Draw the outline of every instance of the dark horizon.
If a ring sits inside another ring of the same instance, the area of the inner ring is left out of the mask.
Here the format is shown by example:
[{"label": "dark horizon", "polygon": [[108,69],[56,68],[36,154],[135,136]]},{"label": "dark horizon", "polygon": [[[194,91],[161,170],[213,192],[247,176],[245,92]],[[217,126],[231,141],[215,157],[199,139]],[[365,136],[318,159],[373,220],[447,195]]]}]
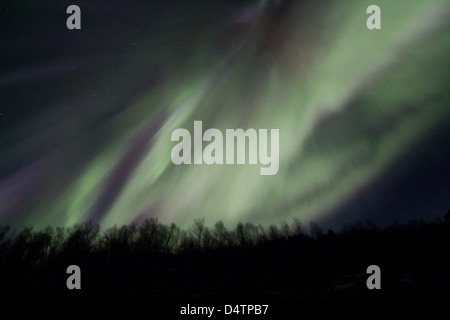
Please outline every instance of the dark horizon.
[{"label": "dark horizon", "polygon": [[[104,230],[93,224],[86,223],[71,228],[34,231],[27,229],[11,234],[11,230],[0,226],[0,278],[2,285],[0,296],[7,298],[58,299],[66,298],[89,299],[129,298],[186,301],[196,304],[200,301],[221,299],[228,301],[255,299],[274,302],[289,299],[395,299],[450,298],[449,260],[445,258],[449,248],[450,209],[441,220],[431,223],[416,220],[406,224],[398,223],[382,230],[373,224],[356,222],[340,232],[326,231],[315,223],[307,233],[300,224],[262,230],[251,224],[242,224],[232,231],[219,224],[213,229],[207,229],[199,219],[186,233],[174,225],[165,226],[152,219],[138,226],[126,226]],[[367,290],[366,285],[366,268],[376,262],[382,271],[382,290]],[[82,272],[82,290],[67,290],[65,280],[68,276],[65,270],[70,265],[76,265]],[[171,313],[178,312],[172,308]]]}]

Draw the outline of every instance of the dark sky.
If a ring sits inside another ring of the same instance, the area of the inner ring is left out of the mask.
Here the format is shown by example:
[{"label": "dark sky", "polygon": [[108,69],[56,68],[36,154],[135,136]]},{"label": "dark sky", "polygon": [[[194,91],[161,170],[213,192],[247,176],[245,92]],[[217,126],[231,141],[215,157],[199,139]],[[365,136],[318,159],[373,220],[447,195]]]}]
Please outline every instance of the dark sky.
[{"label": "dark sky", "polygon": [[[120,1],[7,1],[0,6],[0,223],[47,225],[70,225],[86,219],[92,219],[105,225],[128,223],[155,216],[164,221],[189,225],[196,217],[204,217],[210,225],[220,219],[230,225],[243,221],[267,224],[298,217],[305,222],[315,220],[335,229],[357,219],[369,219],[381,225],[418,218],[432,219],[443,215],[450,207],[450,152],[449,65],[449,26],[442,14],[445,1],[379,1],[383,11],[383,30],[369,31],[365,26],[367,1],[282,1],[278,4],[261,1]],[[259,166],[174,166],[170,161],[170,133],[176,128],[192,129],[193,120],[202,120],[205,126],[217,128],[280,128],[280,169],[277,175],[270,177],[259,176]],[[82,30],[68,30],[66,8],[72,4],[80,6],[82,14]]]}]

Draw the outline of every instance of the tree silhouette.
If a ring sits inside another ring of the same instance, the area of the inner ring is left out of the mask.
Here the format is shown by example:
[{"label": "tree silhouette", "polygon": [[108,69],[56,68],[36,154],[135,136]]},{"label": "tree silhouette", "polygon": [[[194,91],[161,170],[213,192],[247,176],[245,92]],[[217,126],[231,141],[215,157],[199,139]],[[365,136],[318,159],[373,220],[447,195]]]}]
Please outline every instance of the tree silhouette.
[{"label": "tree silhouette", "polygon": [[[118,291],[133,295],[143,294],[157,298],[170,283],[171,289],[165,293],[169,297],[177,296],[178,287],[190,298],[191,291],[206,292],[244,281],[247,285],[233,288],[232,292],[245,292],[249,281],[256,281],[261,289],[269,285],[271,292],[280,292],[293,298],[300,296],[309,297],[321,291],[306,288],[316,285],[325,287],[324,292],[331,295],[330,290],[338,281],[336,295],[344,289],[349,273],[355,283],[363,267],[375,262],[389,266],[391,278],[396,278],[390,286],[400,285],[403,295],[420,296],[433,294],[443,296],[450,291],[450,280],[448,276],[449,263],[446,258],[450,245],[450,233],[449,212],[442,219],[431,222],[416,219],[402,225],[399,221],[388,227],[381,228],[371,223],[356,221],[339,232],[328,229],[326,234],[318,223],[311,223],[310,234],[304,234],[301,223],[297,218],[290,226],[284,222],[266,227],[249,223],[238,223],[234,229],[228,230],[222,221],[218,221],[211,230],[202,219],[196,219],[191,227],[185,230],[174,224],[164,225],[156,219],[145,220],[139,225],[115,226],[104,230],[90,221],[66,228],[48,228],[41,230],[26,228],[15,230],[8,226],[0,226],[0,281],[4,292],[13,292],[20,296],[25,288],[33,292],[39,282],[40,294],[62,294],[53,283],[65,283],[65,268],[71,264],[79,264],[93,282],[90,287],[96,287],[105,295]],[[366,290],[355,288],[358,297],[367,294]],[[131,294],[127,285],[134,285],[138,290]],[[114,279],[112,286],[105,284],[104,279]],[[146,286],[154,286],[153,291],[147,291]],[[212,278],[201,280],[212,272]],[[289,288],[302,288],[292,293]],[[433,278],[428,285],[428,276]],[[392,293],[398,297],[398,290]],[[151,292],[158,292],[154,297]]]}]

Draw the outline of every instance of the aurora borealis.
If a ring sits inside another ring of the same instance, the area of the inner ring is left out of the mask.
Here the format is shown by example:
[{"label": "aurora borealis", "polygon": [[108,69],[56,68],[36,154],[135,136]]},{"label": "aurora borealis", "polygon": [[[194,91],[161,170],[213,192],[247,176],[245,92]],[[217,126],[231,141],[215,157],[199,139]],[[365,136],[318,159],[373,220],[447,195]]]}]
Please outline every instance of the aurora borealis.
[{"label": "aurora borealis", "polygon": [[[0,223],[24,224],[39,227],[50,225],[70,225],[89,219],[107,226],[141,221],[149,217],[156,217],[163,222],[190,225],[195,218],[204,217],[209,224],[221,220],[232,226],[242,220],[265,224],[298,217],[303,221],[324,220],[337,226],[354,218],[370,218],[381,224],[394,218],[431,218],[448,210],[450,189],[449,74],[449,4],[447,0],[243,1],[210,0],[198,1],[128,1],[112,0],[106,5],[91,1],[75,1],[82,11],[82,29],[68,31],[66,25],[68,1],[4,1],[0,6]],[[190,128],[197,119],[208,128],[275,128],[280,130],[279,172],[272,176],[260,176],[258,165],[200,165],[176,166],[171,161],[171,133],[178,128]],[[382,30],[366,29],[366,7],[375,3],[382,9]]]}]

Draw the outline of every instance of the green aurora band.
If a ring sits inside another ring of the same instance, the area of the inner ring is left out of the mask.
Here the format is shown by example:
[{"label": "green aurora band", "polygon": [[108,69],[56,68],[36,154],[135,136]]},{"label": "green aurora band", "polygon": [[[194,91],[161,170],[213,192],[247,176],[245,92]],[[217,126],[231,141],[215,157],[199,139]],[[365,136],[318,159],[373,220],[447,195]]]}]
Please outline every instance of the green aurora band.
[{"label": "green aurora band", "polygon": [[[99,125],[95,134],[106,138],[105,142],[94,146],[95,151],[88,160],[77,163],[76,157],[67,163],[76,167],[57,183],[46,185],[29,207],[24,223],[41,227],[48,225],[72,225],[91,218],[106,226],[135,222],[150,217],[156,217],[164,223],[174,222],[184,226],[190,225],[195,218],[204,217],[209,225],[221,219],[230,226],[242,221],[266,224],[297,217],[304,221],[320,219],[372,182],[406,153],[411,151],[425,133],[438,131],[449,123],[450,115],[447,95],[449,79],[449,2],[444,0],[376,0],[382,11],[382,30],[371,31],[366,28],[366,9],[374,1],[307,1],[295,5],[277,22],[267,14],[260,14],[234,48],[225,54],[217,54],[206,40],[195,44],[175,76],[149,88],[130,105]],[[204,128],[270,128],[280,128],[280,163],[278,175],[261,177],[258,165],[173,165],[170,158],[171,150],[176,143],[169,138],[176,127],[192,130],[193,120],[202,120]],[[30,145],[38,146],[56,131],[85,142],[91,136],[74,120],[55,129],[44,129],[44,119],[56,117],[52,114],[41,116],[39,134],[15,144],[8,152],[18,157]],[[118,69],[139,70],[147,59],[171,61],[174,57],[169,48],[155,45],[155,41],[140,45],[138,53]],[[13,209],[16,204],[9,199],[15,193],[0,179],[0,217]],[[120,90],[120,80],[111,80],[111,73],[97,78],[98,92],[107,87],[110,91]],[[117,180],[122,165],[128,169]],[[258,12],[257,4],[248,9]],[[134,160],[125,160],[127,154]],[[63,168],[57,174],[65,175]]]}]

